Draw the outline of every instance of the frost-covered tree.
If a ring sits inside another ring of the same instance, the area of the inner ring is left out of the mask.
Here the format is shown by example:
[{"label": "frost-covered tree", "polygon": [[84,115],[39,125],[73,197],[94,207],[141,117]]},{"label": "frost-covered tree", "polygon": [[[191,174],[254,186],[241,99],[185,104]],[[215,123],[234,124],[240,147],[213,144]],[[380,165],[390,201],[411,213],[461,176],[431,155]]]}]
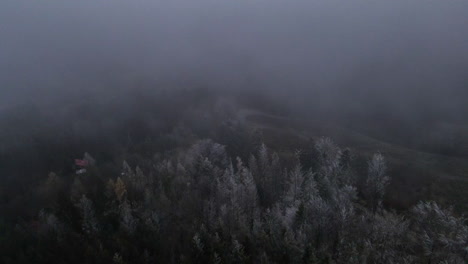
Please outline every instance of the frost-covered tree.
[{"label": "frost-covered tree", "polygon": [[80,210],[81,211],[82,223],[82,231],[88,234],[93,234],[97,232],[98,230],[98,226],[97,219],[96,219],[92,201],[85,196],[87,195],[82,195],[82,196],[77,206]]},{"label": "frost-covered tree", "polygon": [[449,263],[463,263],[468,261],[468,227],[465,223],[465,219],[454,216],[452,209],[444,209],[434,202],[420,202],[412,209],[414,233],[413,242],[419,248],[423,250],[423,256],[421,259],[430,263],[439,263],[442,261],[449,261]]},{"label": "frost-covered tree", "polygon": [[249,167],[256,183],[261,205],[265,207],[271,207],[277,200],[277,199],[283,195],[284,183],[284,173],[281,167],[278,155],[269,151],[265,144],[262,144],[255,155],[251,155],[249,162]]},{"label": "frost-covered tree", "polygon": [[61,236],[63,231],[63,224],[57,217],[54,213],[48,212],[46,210],[42,209],[39,213],[39,220],[42,226],[45,233],[54,232],[57,236],[57,237]]},{"label": "frost-covered tree", "polygon": [[374,154],[372,158],[368,163],[368,173],[365,185],[364,191],[365,195],[368,200],[373,213],[377,212],[377,209],[381,207],[386,187],[389,183],[390,178],[386,174],[386,168],[387,170],[385,159],[382,154]]},{"label": "frost-covered tree", "polygon": [[320,138],[315,144],[315,149],[317,156],[318,163],[319,167],[316,168],[317,172],[317,177],[316,177],[318,186],[321,196],[325,199],[330,199],[334,197],[338,191],[337,187],[340,187],[340,179],[342,171],[342,167],[340,161],[342,153],[341,149],[329,138]]},{"label": "frost-covered tree", "polygon": [[[392,212],[381,206],[388,183],[385,160],[381,154],[375,154],[368,163],[365,185],[362,192],[365,199],[360,199],[355,185],[352,156],[348,150],[342,151],[331,139],[323,138],[316,141],[313,151],[316,155],[311,167],[302,166],[297,152],[295,161],[283,159],[263,145],[247,161],[229,157],[225,147],[210,140],[197,141],[190,147],[156,155],[136,163],[133,170],[125,161],[122,168],[116,168],[117,174],[88,187],[88,176],[77,176],[61,187],[63,193],[69,187],[69,200],[52,204],[39,215],[39,230],[45,231],[38,238],[53,241],[64,240],[58,246],[73,244],[72,248],[98,262],[133,263],[150,263],[159,261],[170,263],[465,263],[467,254],[468,228],[464,219],[432,202],[419,204],[408,214]],[[53,174],[44,184],[54,186],[57,179]],[[86,241],[82,248],[73,241]],[[54,237],[49,234],[62,234]],[[79,213],[79,217],[70,217]]]},{"label": "frost-covered tree", "polygon": [[294,203],[300,199],[303,195],[305,184],[306,175],[302,170],[302,168],[298,157],[300,153],[296,153],[296,163],[293,169],[287,174],[288,184],[287,191],[285,197],[286,200],[291,203]]},{"label": "frost-covered tree", "polygon": [[224,146],[220,144],[216,143],[208,139],[204,139],[206,140],[201,140],[194,144],[187,152],[185,156],[185,163],[195,165],[197,161],[203,160],[207,159],[215,166],[222,168],[226,168],[229,164],[229,160]]},{"label": "frost-covered tree", "polygon": [[[409,221],[402,217],[390,212],[385,212],[381,215],[369,215],[361,219],[362,228],[361,230],[366,233],[366,240],[362,242],[364,246],[363,254],[367,260],[373,263],[404,263],[406,254],[404,254],[409,242],[408,238],[409,226]],[[372,224],[369,225],[370,221]]]},{"label": "frost-covered tree", "polygon": [[128,201],[124,201],[120,206],[120,225],[122,229],[131,234],[133,234],[136,228],[137,224],[137,220],[133,215],[133,209],[131,205],[130,205]]}]

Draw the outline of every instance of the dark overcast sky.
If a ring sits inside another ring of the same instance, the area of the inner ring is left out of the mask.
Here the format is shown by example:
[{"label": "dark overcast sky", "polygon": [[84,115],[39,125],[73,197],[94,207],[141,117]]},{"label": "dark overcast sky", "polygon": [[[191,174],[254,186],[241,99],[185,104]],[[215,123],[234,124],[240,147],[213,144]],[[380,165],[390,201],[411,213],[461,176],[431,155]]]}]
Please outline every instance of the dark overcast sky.
[{"label": "dark overcast sky", "polygon": [[143,80],[174,79],[227,89],[258,89],[284,96],[290,100],[304,105],[313,100],[319,104],[365,105],[411,110],[413,106],[448,111],[460,110],[468,101],[468,1],[432,1],[428,0],[396,1],[275,0],[149,1],[44,1],[2,0],[0,4],[0,103],[19,102],[26,99],[68,96],[77,91],[108,91],[119,86],[131,88],[135,81]]}]

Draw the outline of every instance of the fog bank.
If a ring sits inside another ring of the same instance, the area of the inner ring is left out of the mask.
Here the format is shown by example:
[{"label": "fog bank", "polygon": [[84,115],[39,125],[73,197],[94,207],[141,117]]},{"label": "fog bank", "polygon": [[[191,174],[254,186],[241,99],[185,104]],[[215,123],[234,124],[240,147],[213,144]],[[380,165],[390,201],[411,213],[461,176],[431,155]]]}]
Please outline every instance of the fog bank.
[{"label": "fog bank", "polygon": [[71,98],[97,92],[104,93],[144,86],[155,87],[206,87],[231,90],[259,90],[266,93],[280,96],[287,102],[306,109],[312,105],[332,109],[358,111],[395,111],[398,115],[432,113],[443,113],[462,116],[466,115],[468,52],[468,3],[464,1],[281,1],[277,0],[237,1],[1,1],[0,6],[0,103],[5,104],[54,98]]}]

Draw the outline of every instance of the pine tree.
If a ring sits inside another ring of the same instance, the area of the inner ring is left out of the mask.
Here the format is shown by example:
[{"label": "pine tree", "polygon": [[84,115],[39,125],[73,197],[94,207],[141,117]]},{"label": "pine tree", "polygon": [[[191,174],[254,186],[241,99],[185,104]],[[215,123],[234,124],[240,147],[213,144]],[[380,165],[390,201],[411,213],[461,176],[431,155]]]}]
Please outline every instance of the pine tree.
[{"label": "pine tree", "polygon": [[85,196],[87,195],[82,195],[82,196],[79,202],[78,207],[81,211],[82,221],[82,231],[88,234],[93,234],[97,232],[98,230],[98,224],[96,219],[92,201]]},{"label": "pine tree", "polygon": [[120,225],[123,230],[131,234],[133,234],[135,230],[137,225],[137,221],[133,215],[133,209],[129,202],[125,200],[120,206]]},{"label": "pine tree", "polygon": [[385,189],[389,182],[390,178],[386,174],[386,164],[383,155],[379,154],[374,154],[372,158],[368,164],[368,173],[367,177],[364,191],[367,198],[370,204],[373,213],[376,213],[377,209],[381,207],[383,198],[385,193]]},{"label": "pine tree", "polygon": [[420,202],[412,209],[413,217],[413,221],[415,229],[415,240],[417,244],[422,245],[424,257],[428,262],[435,263],[445,260],[450,260],[450,263],[461,263],[468,260],[468,228],[465,224],[466,219],[455,217],[451,209],[444,209],[434,202]]}]

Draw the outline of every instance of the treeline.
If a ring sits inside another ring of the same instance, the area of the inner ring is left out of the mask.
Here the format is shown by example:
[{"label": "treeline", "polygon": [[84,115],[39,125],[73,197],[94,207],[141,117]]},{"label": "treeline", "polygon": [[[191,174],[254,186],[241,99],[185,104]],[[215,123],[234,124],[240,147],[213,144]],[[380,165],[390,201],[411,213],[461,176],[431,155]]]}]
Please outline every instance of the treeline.
[{"label": "treeline", "polygon": [[319,139],[315,144],[313,157],[318,165],[313,169],[304,167],[300,161],[300,152],[292,166],[285,166],[279,156],[262,144],[248,160],[234,159],[228,155],[225,147],[210,140],[200,140],[187,149],[141,161],[136,167],[123,162],[119,175],[102,175],[99,166],[90,167],[86,174],[73,176],[73,180],[52,172],[39,188],[40,196],[48,206],[38,211],[35,221],[19,222],[7,237],[3,236],[1,257],[3,263],[464,263],[467,259],[468,228],[463,219],[454,216],[450,210],[443,209],[433,202],[422,202],[403,215],[385,209],[381,203],[390,178],[386,174],[386,164],[383,156],[377,153],[368,161],[368,175],[357,175],[350,165],[352,157],[348,151],[343,151],[329,139]]}]

